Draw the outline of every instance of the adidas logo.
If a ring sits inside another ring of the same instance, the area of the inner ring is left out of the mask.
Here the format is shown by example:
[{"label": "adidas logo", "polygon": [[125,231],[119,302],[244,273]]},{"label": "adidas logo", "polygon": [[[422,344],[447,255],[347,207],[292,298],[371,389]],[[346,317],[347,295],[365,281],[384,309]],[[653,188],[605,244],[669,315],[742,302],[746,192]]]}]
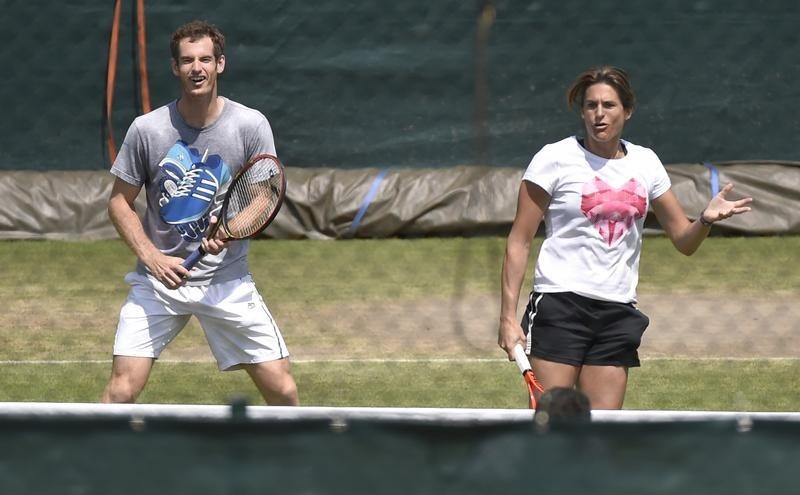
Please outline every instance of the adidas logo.
[{"label": "adidas logo", "polygon": [[197,221],[207,214],[215,199],[230,180],[230,175],[226,167],[221,162],[217,161],[215,166],[208,166],[202,163],[196,164],[185,173],[169,201],[161,209],[162,218],[167,224],[177,225]]}]

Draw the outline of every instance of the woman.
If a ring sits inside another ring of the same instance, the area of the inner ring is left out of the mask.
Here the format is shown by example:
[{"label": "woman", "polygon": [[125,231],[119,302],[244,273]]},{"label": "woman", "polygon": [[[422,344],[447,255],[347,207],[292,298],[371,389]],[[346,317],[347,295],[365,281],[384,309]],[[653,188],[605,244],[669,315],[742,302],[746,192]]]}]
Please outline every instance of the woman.
[{"label": "woman", "polygon": [[[517,212],[508,238],[502,273],[502,294],[498,343],[513,360],[513,346],[522,343],[531,358],[532,368],[545,390],[560,387],[577,387],[587,395],[593,409],[620,409],[623,403],[629,367],[639,367],[638,348],[649,319],[635,308],[643,224],[649,206],[678,251],[691,256],[707,236],[713,223],[750,210],[751,198],[727,200],[733,185],[725,185],[693,223],[688,220],[673,191],[665,168],[653,151],[621,139],[624,126],[634,111],[635,97],[625,71],[606,65],[581,73],[568,91],[568,106],[579,108],[586,136],[573,136],[543,147],[533,158],[524,175],[518,197]],[[516,313],[532,240],[544,218],[546,233],[535,267],[533,290],[520,326]]]}]

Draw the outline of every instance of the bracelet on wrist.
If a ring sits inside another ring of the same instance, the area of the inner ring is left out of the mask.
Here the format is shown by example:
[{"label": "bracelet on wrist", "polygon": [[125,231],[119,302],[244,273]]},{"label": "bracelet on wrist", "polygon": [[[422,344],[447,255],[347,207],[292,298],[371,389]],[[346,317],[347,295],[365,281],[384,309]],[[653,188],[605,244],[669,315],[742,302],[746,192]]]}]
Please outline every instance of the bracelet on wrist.
[{"label": "bracelet on wrist", "polygon": [[703,210],[699,216],[699,222],[704,226],[709,226],[709,227],[715,222],[706,220],[704,216],[705,210]]}]

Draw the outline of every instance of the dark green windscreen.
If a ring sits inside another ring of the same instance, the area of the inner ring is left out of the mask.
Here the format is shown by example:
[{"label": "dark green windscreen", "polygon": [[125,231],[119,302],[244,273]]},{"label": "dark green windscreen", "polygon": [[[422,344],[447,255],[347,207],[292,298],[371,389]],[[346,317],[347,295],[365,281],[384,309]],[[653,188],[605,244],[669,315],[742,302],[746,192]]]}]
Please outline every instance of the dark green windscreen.
[{"label": "dark green windscreen", "polygon": [[[157,107],[175,97],[177,89],[169,68],[168,39],[175,26],[197,17],[217,23],[228,36],[227,66],[220,92],[264,112],[272,123],[279,154],[288,165],[300,167],[446,167],[464,164],[523,167],[542,145],[578,131],[581,124],[565,105],[565,91],[577,73],[596,64],[617,64],[629,70],[640,104],[626,131],[627,139],[654,148],[664,163],[693,163],[704,160],[797,160],[795,137],[800,129],[796,105],[800,67],[797,61],[800,6],[795,0],[590,1],[430,0],[385,1],[312,0],[301,2],[179,0],[146,3],[147,54],[152,104]],[[5,65],[0,92],[7,99],[0,125],[0,169],[106,169],[101,128],[106,66],[113,1],[33,2],[14,0],[4,2],[0,24],[0,47]],[[132,42],[132,2],[122,2],[122,31],[113,112],[114,135],[118,146],[136,112]]]},{"label": "dark green windscreen", "polygon": [[5,493],[66,494],[138,494],[142,493],[219,494],[293,493],[314,494],[438,494],[555,493],[702,495],[776,494],[796,492],[798,426],[794,423],[754,422],[751,431],[738,432],[735,422],[662,423],[575,425],[539,435],[530,425],[449,426],[445,424],[359,423],[333,428],[321,421],[229,424],[187,420],[123,422],[78,420],[40,422],[20,419],[0,422],[0,481]]}]

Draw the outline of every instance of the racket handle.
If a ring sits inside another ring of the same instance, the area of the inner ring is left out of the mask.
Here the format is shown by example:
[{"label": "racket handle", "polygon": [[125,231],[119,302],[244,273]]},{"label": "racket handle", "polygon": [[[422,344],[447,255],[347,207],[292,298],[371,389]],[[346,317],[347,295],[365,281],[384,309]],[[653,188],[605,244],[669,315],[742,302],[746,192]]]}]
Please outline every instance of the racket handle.
[{"label": "racket handle", "polygon": [[531,369],[530,362],[526,354],[524,349],[521,344],[516,344],[513,350],[514,357],[517,365],[520,370],[520,372],[524,374],[527,371]]},{"label": "racket handle", "polygon": [[193,252],[182,262],[182,266],[188,270],[191,270],[200,260],[206,253],[204,249],[200,246]]}]

